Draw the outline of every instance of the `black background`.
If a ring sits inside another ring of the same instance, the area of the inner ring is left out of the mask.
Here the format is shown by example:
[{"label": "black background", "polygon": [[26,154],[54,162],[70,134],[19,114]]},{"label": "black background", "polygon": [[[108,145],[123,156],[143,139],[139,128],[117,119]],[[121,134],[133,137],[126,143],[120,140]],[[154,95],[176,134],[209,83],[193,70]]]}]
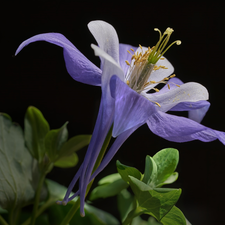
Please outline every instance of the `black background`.
[{"label": "black background", "polygon": [[[52,129],[61,127],[65,122],[69,121],[68,129],[71,137],[78,134],[92,134],[99,106],[101,91],[99,87],[94,87],[76,82],[67,74],[61,48],[45,42],[39,42],[28,45],[18,56],[13,57],[15,51],[21,42],[36,34],[48,32],[58,32],[63,34],[88,58],[98,66],[100,61],[93,53],[90,44],[96,42],[86,27],[88,22],[98,19],[105,20],[114,26],[117,31],[120,42],[135,45],[152,46],[158,41],[158,34],[152,30],[156,27],[163,31],[169,26],[175,30],[170,40],[182,40],[182,45],[171,48],[165,55],[175,68],[176,75],[185,82],[193,81],[201,83],[208,89],[210,96],[211,108],[202,122],[206,126],[219,130],[225,130],[225,108],[224,104],[225,92],[224,82],[225,78],[224,67],[225,58],[223,54],[225,47],[224,41],[225,35],[224,31],[225,23],[223,6],[214,1],[210,3],[197,3],[193,1],[176,3],[169,1],[116,2],[110,1],[84,2],[57,0],[59,1],[30,1],[4,2],[1,15],[1,54],[0,111],[8,113],[14,120],[23,126],[23,117],[28,106],[33,105],[40,109],[49,123]],[[197,141],[185,143],[171,143],[151,133],[146,124],[140,128],[126,141],[107,168],[96,178],[96,182],[102,177],[110,173],[116,172],[115,162],[117,158],[123,163],[137,168],[143,172],[146,154],[153,156],[158,151],[166,147],[173,147],[179,149],[180,155],[180,160],[178,168],[179,176],[178,181],[172,186],[182,188],[182,195],[177,205],[184,213],[191,223],[201,225],[219,225],[225,224],[224,211],[225,191],[224,193],[225,147],[218,141],[204,143]],[[54,169],[49,176],[67,187],[78,167],[70,169]],[[113,213],[118,217],[114,198],[96,201],[97,206]],[[85,153],[85,149],[79,152],[81,162]]]}]

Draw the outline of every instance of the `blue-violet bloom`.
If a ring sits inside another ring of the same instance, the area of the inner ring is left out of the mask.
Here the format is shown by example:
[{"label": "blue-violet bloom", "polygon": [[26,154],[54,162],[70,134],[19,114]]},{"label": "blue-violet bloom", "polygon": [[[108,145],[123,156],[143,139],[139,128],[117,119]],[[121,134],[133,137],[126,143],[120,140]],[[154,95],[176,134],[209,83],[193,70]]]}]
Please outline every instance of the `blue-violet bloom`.
[{"label": "blue-violet bloom", "polygon": [[[99,45],[90,45],[94,49],[95,55],[100,57],[101,61],[100,69],[92,63],[67,39],[62,34],[56,33],[48,33],[36,35],[23,42],[17,49],[16,55],[27,45],[32,42],[39,41],[46,41],[62,47],[67,70],[73,79],[83,83],[97,86],[101,86],[102,94],[98,116],[91,140],[84,161],[75,176],[70,185],[62,203],[65,204],[76,196],[80,194],[80,212],[84,217],[84,206],[86,189],[88,184],[99,172],[103,170],[123,143],[137,128],[146,123],[151,131],[157,135],[167,140],[177,142],[185,142],[195,140],[206,142],[212,141],[218,139],[225,145],[225,133],[211,129],[200,124],[202,120],[209,108],[208,95],[207,89],[200,84],[192,82],[187,83],[183,83],[173,75],[174,68],[163,55],[173,43],[180,44],[180,41],[175,41],[168,47],[166,47],[173,29],[169,28],[162,34],[158,29],[154,29],[159,32],[160,37],[158,42],[154,48],[138,46],[140,47],[135,47],[125,44],[119,44],[117,33],[111,25],[103,21],[93,21],[88,24],[89,29]],[[113,124],[113,129],[112,133],[113,137],[117,137],[100,164],[96,171],[92,175],[92,171],[106,136]],[[172,115],[165,113],[168,111],[189,111],[189,118]],[[74,186],[79,178],[79,189],[72,197],[70,194]],[[164,83],[166,85],[159,91],[156,86],[160,83]],[[150,90],[154,90],[154,93],[149,93]]]}]

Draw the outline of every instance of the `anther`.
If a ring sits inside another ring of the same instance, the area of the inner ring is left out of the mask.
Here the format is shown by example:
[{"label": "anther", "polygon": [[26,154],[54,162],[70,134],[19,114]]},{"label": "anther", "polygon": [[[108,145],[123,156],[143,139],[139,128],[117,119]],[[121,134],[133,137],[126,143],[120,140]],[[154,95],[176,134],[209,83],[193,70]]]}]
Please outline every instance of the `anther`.
[{"label": "anther", "polygon": [[128,86],[130,84],[129,80],[127,80],[126,83]]},{"label": "anther", "polygon": [[139,47],[142,49],[143,49],[141,45],[139,43]]},{"label": "anther", "polygon": [[127,51],[128,53],[132,55],[128,49]]},{"label": "anther", "polygon": [[168,89],[170,89],[170,85],[168,84],[167,83]]},{"label": "anther", "polygon": [[130,48],[130,50],[134,52],[134,49]]},{"label": "anther", "polygon": [[125,63],[126,61],[126,64],[130,66],[130,64],[126,59]]},{"label": "anther", "polygon": [[160,107],[162,106],[157,102],[153,102]]}]

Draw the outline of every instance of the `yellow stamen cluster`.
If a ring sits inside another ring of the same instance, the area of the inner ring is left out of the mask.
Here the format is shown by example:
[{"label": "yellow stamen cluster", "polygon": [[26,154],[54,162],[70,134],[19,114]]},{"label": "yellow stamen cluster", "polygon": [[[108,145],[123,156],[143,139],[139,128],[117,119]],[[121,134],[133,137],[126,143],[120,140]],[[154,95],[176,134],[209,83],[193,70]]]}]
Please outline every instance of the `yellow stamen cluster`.
[{"label": "yellow stamen cluster", "polygon": [[[153,69],[153,65],[148,64],[148,57],[152,50],[150,47],[145,51],[144,50],[140,44],[139,46],[141,50],[142,51],[136,52],[135,53],[133,49],[130,50],[134,52],[132,55],[129,50],[128,52],[132,57],[131,56],[132,63],[130,64],[126,59],[126,64],[130,66],[130,70],[126,78],[127,81],[130,81],[126,83],[130,86],[130,87],[138,92],[140,92],[143,90],[143,86],[144,84],[147,80],[151,73]],[[143,71],[146,71],[144,72],[149,74],[143,74]],[[150,71],[149,69],[150,67]]]},{"label": "yellow stamen cluster", "polygon": [[[148,57],[152,50],[149,46],[148,48],[144,53],[140,52],[139,52],[132,54],[131,53],[129,50],[127,52],[132,55],[131,61],[132,60],[134,59],[134,65],[138,63],[140,63],[147,62],[145,61],[149,58]],[[126,61],[127,65],[130,65],[128,61],[126,59],[125,63]],[[143,50],[143,49],[141,45],[138,46],[141,48],[142,52]],[[131,50],[134,52],[134,51],[132,48]]]},{"label": "yellow stamen cluster", "polygon": [[[157,67],[156,63],[160,60],[166,59],[162,57],[167,50],[175,43],[178,45],[182,43],[180,41],[176,41],[171,44],[167,47],[167,44],[173,31],[173,28],[167,28],[163,35],[160,30],[156,28],[155,31],[158,31],[160,36],[158,41],[156,45],[151,48],[149,46],[146,50],[139,44],[140,51],[133,52],[135,50],[129,49],[134,53],[132,54],[129,50],[128,52],[131,56],[131,63],[127,60],[125,61],[128,66],[130,66],[128,74],[125,78],[127,85],[138,93],[140,93],[145,90],[146,91],[153,89],[157,92],[160,91],[152,85],[162,83],[167,85],[169,90],[171,85],[167,84],[169,79],[175,76],[175,74],[156,82],[152,80],[150,82],[149,80],[151,73],[157,70],[162,69],[168,69],[167,67],[159,65]],[[160,103],[155,102],[154,103],[160,107]]]}]

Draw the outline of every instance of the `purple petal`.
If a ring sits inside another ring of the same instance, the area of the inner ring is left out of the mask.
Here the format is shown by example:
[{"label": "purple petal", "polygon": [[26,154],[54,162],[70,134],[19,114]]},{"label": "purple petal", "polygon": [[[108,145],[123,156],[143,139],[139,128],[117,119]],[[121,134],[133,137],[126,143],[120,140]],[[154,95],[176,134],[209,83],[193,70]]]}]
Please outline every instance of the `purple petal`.
[{"label": "purple petal", "polygon": [[102,101],[101,99],[100,107],[96,123],[88,149],[83,162],[83,169],[80,178],[79,184],[80,184],[79,188],[80,192],[80,211],[81,215],[84,215],[84,205],[87,186],[88,186],[92,171],[103,144],[107,134],[112,124],[113,120],[114,111],[112,107],[111,109],[111,113],[110,115],[107,111],[106,113],[104,102],[103,100],[104,96],[102,96]]},{"label": "purple petal", "polygon": [[191,102],[183,102],[178,104],[174,107],[169,110],[172,111],[188,111],[189,115],[188,117],[193,120],[199,123],[201,123],[201,122],[208,110],[210,106],[210,103],[207,101],[201,100],[203,101]]},{"label": "purple petal", "polygon": [[137,49],[138,48],[130,45],[124,44],[119,44],[119,57],[120,65],[121,67],[124,72],[124,74],[128,74],[127,73],[129,67],[126,63],[125,61],[127,60],[130,64],[131,60],[132,55],[127,52],[128,51],[132,52],[131,51],[131,47],[135,52]]},{"label": "purple petal", "polygon": [[205,142],[209,142],[218,139],[224,144],[225,144],[225,133],[223,132],[217,131],[210,128],[204,126],[190,119],[184,118],[186,117],[181,117],[168,114],[158,111],[159,112],[154,114],[148,119],[147,123],[151,131],[155,134],[167,140],[175,142],[185,142],[195,140],[199,140]]},{"label": "purple petal", "polygon": [[71,77],[77,81],[87,84],[99,86],[101,85],[101,75],[102,73],[100,69],[91,62],[63,35],[58,33],[44,33],[46,34],[42,34],[36,35],[24,41],[18,48],[15,54],[16,55],[27,45],[33,42],[40,41],[46,41],[53,44],[57,45],[63,48],[64,57],[67,70]]},{"label": "purple petal", "polygon": [[[72,191],[74,187],[80,176],[83,169],[83,162],[79,169],[76,173],[69,186],[67,189],[66,195],[65,196],[63,200],[63,202],[67,203],[69,200],[70,202],[69,198],[70,194]],[[76,195],[73,195],[75,198],[78,193],[77,191]]]},{"label": "purple petal", "polygon": [[[201,101],[201,103],[200,103],[202,106],[201,108],[199,104],[198,107],[200,108],[195,107],[198,109],[193,110],[189,110],[188,115],[189,118],[199,123],[201,123],[201,122],[208,110],[210,106],[210,103],[206,101]],[[193,107],[199,103],[197,101],[192,107]]]},{"label": "purple petal", "polygon": [[122,81],[116,76],[111,77],[110,85],[111,93],[113,98],[115,98],[115,112],[114,119],[113,136],[115,137],[127,130],[138,125],[141,125],[145,123],[148,118],[149,117],[154,113],[156,112],[155,105],[151,102],[136,92],[132,90],[129,86]]}]

